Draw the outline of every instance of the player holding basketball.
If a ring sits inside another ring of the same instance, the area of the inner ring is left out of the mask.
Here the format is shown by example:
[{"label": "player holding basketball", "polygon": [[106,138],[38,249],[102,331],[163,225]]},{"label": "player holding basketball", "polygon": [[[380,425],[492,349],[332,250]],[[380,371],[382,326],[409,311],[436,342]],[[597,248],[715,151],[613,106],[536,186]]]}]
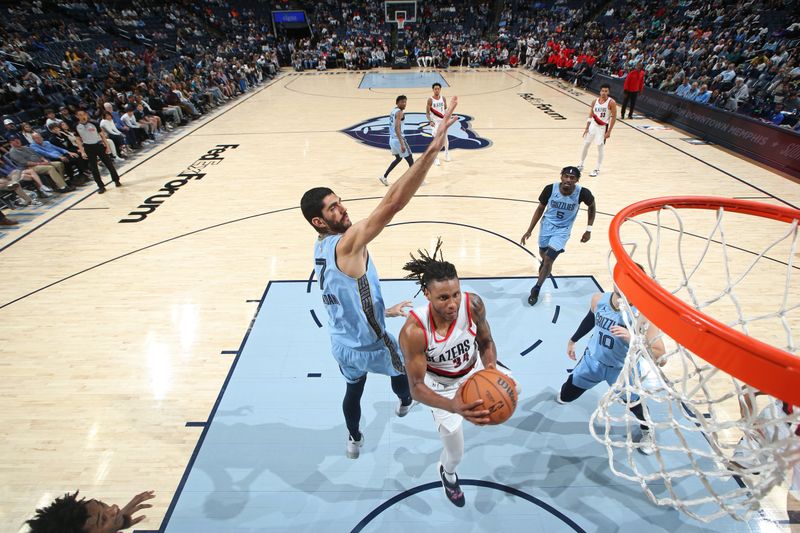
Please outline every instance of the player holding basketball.
[{"label": "player holding basketball", "polygon": [[598,148],[598,159],[595,169],[590,173],[590,177],[594,177],[599,175],[604,156],[605,143],[610,136],[616,121],[616,114],[617,110],[616,103],[613,99],[609,97],[610,86],[607,84],[602,84],[600,91],[600,97],[595,100],[591,106],[588,120],[583,135],[584,141],[580,163],[578,167],[582,172],[589,148],[592,143],[596,144]]},{"label": "player holding basketball", "polygon": [[[591,331],[592,335],[582,357],[556,396],[556,401],[562,405],[576,400],[587,390],[604,381],[610,385],[615,383],[623,367],[630,343],[631,335],[625,324],[620,307],[621,299],[619,294],[615,289],[613,293],[597,293],[592,296],[590,309],[576,331],[567,343],[567,354],[570,359],[576,360],[575,343]],[[637,449],[642,453],[648,455],[654,452],[654,439],[649,427],[645,422],[644,409],[637,394],[631,394],[629,409],[640,421],[641,435]],[[645,329],[649,348],[654,360],[658,362],[665,352],[665,347],[657,327],[647,322],[641,315],[637,328]]]},{"label": "player holding basketball", "polygon": [[405,95],[401,95],[396,98],[396,106],[389,115],[389,142],[391,153],[395,156],[395,160],[391,163],[383,175],[378,179],[386,186],[388,186],[388,175],[399,163],[401,159],[405,159],[410,168],[414,162],[409,146],[402,133],[402,124],[404,120],[404,113],[407,103],[407,99]]},{"label": "player holding basketball", "polygon": [[572,166],[562,168],[560,182],[546,186],[539,196],[539,205],[534,213],[528,229],[521,239],[521,244],[525,245],[537,223],[544,216],[540,229],[539,244],[539,252],[542,259],[537,282],[531,291],[528,301],[529,305],[535,305],[538,300],[540,290],[546,278],[550,275],[554,261],[563,252],[579,210],[579,206],[581,202],[588,206],[588,225],[581,239],[582,243],[588,242],[591,237],[592,226],[596,213],[596,207],[594,197],[588,189],[577,184],[581,174],[579,169]]},{"label": "player holding basketball", "polygon": [[[368,372],[375,372],[391,376],[392,389],[401,401],[396,410],[397,416],[404,416],[410,408],[412,402],[403,362],[396,339],[385,330],[384,316],[406,316],[405,307],[410,307],[410,302],[404,302],[385,310],[379,278],[375,265],[367,250],[367,245],[380,234],[396,214],[406,206],[421,185],[443,143],[444,130],[436,135],[417,163],[408,169],[400,179],[390,187],[383,199],[366,219],[353,224],[339,197],[329,188],[319,187],[308,190],[301,199],[301,212],[318,233],[314,252],[316,273],[329,319],[332,352],[347,383],[343,404],[343,411],[348,431],[347,454],[348,458],[357,458],[365,440],[359,429],[361,410],[360,402]],[[444,123],[454,122],[450,115],[457,105],[457,97],[453,97],[451,109],[445,114]]]},{"label": "player holding basketball", "polygon": [[[446,97],[441,95],[442,86],[439,82],[432,84],[433,95],[427,99],[426,108],[426,116],[432,128],[432,134],[435,135],[437,131],[441,126],[442,120],[447,107]],[[444,142],[445,162],[451,161],[449,154],[449,143],[448,136],[445,134]],[[434,164],[438,166],[440,162],[437,154]]]},{"label": "player holding basketball", "polygon": [[439,241],[432,255],[420,251],[420,258],[413,258],[403,268],[411,273],[406,277],[417,280],[430,304],[412,309],[400,333],[399,340],[405,359],[411,393],[414,399],[431,407],[443,447],[438,468],[444,491],[449,501],[459,507],[465,506],[465,499],[455,472],[464,454],[463,418],[478,425],[489,423],[489,411],[482,407],[483,399],[465,405],[456,393],[462,382],[480,368],[496,368],[496,349],[486,317],[485,305],[477,294],[462,293],[455,266],[442,259]]}]

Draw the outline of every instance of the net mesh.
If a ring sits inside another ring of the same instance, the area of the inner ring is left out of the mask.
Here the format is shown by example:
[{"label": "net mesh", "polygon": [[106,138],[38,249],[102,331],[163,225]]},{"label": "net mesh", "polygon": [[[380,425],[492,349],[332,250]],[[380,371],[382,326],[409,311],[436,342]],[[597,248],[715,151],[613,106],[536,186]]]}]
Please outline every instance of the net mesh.
[{"label": "net mesh", "polygon": [[[708,522],[725,514],[745,520],[769,491],[786,479],[791,467],[800,460],[799,416],[792,406],[759,391],[705,361],[658,329],[658,317],[646,318],[622,294],[620,300],[626,326],[631,335],[628,355],[618,379],[602,398],[590,422],[593,436],[606,446],[611,470],[618,476],[638,483],[653,502],[678,508],[696,519]],[[620,239],[626,250],[662,288],[694,308],[732,328],[796,355],[796,332],[800,326],[800,292],[795,282],[798,220],[790,224],[731,212],[682,210],[665,205],[657,211],[626,220],[620,229]],[[645,419],[642,423],[629,408],[641,403]],[[648,430],[653,439],[642,438],[642,429]]]}]

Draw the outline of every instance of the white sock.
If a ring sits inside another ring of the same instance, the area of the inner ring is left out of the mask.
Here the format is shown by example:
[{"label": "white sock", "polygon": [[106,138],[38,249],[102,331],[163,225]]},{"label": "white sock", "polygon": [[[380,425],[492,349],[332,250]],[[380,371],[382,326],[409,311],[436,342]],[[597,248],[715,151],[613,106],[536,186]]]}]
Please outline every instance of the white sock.
[{"label": "white sock", "polygon": [[455,482],[456,478],[454,474],[458,465],[462,461],[464,450],[464,446],[463,425],[459,425],[458,429],[452,432],[439,425],[439,430],[440,438],[443,444],[443,449],[440,457],[440,461],[444,469],[446,479],[450,482]]},{"label": "white sock", "polygon": [[587,157],[590,144],[589,142],[584,142],[584,143],[581,156],[581,160],[580,165],[583,166],[586,158]]}]

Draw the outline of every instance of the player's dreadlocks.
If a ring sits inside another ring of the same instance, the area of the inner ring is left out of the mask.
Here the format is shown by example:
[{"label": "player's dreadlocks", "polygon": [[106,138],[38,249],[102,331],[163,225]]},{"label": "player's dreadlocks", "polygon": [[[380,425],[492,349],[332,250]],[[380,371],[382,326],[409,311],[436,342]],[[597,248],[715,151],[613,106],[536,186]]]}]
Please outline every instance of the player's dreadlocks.
[{"label": "player's dreadlocks", "polygon": [[62,497],[58,498],[46,507],[37,509],[35,517],[27,521],[32,533],[83,533],[85,523],[88,517],[88,512],[86,508],[86,501],[82,498],[78,500],[78,491],[73,494],[66,494]]},{"label": "player's dreadlocks", "polygon": [[442,241],[439,236],[433,253],[429,254],[427,250],[417,250],[419,257],[415,258],[413,254],[410,254],[411,260],[404,265],[403,269],[411,273],[406,276],[407,279],[416,279],[421,288],[421,290],[427,288],[430,283],[434,281],[443,281],[453,279],[457,277],[456,269],[454,265],[448,262],[444,261],[441,251]]}]

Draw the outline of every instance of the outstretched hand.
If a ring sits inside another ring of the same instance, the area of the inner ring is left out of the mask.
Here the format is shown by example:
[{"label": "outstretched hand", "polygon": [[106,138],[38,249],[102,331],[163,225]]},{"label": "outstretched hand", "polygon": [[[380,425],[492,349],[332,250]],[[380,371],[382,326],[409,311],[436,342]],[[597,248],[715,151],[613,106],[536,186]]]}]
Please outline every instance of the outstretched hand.
[{"label": "outstretched hand", "polygon": [[123,529],[128,528],[140,522],[146,518],[145,514],[134,518],[133,514],[143,509],[152,507],[153,505],[142,503],[155,497],[154,491],[150,490],[139,494],[133,497],[131,501],[123,507],[120,511],[124,515]]},{"label": "outstretched hand", "polygon": [[386,309],[385,314],[386,317],[404,317],[408,316],[408,311],[405,309],[414,307],[411,301],[404,301]]}]

